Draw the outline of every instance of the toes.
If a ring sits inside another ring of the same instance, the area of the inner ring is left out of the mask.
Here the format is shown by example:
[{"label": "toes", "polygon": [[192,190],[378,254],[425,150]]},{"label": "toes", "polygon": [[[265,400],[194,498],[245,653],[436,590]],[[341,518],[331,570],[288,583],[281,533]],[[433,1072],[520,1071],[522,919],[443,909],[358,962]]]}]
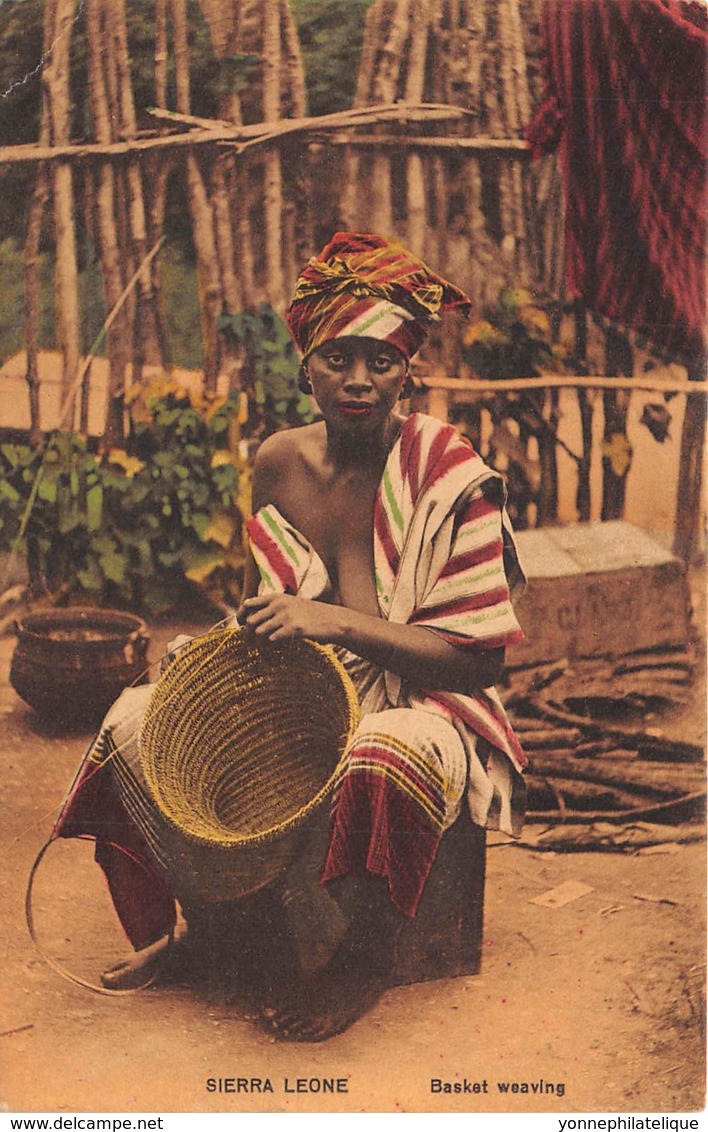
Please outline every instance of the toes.
[{"label": "toes", "polygon": [[121,961],[106,969],[106,971],[102,974],[101,978],[109,978],[131,969],[131,967],[129,963],[125,961]]},{"label": "toes", "polygon": [[158,967],[157,956],[153,956],[148,960],[130,960],[121,962],[109,968],[100,974],[100,980],[103,986],[109,989],[130,990],[139,988],[151,982]]},{"label": "toes", "polygon": [[132,989],[145,980],[147,972],[144,971],[140,972],[133,967],[128,963],[123,963],[115,966],[101,973],[100,980],[103,986],[110,989]]}]

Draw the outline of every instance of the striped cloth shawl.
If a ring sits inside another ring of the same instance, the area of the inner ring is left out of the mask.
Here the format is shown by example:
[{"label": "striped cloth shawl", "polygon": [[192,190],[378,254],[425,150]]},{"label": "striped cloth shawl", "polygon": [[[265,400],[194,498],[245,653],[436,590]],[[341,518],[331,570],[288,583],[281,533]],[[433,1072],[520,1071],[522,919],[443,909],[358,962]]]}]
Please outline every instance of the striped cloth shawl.
[{"label": "striped cloth shawl", "polygon": [[[510,590],[522,587],[524,580],[504,508],[504,484],[452,427],[417,412],[407,419],[389,455],[376,498],[374,510],[374,566],[380,616],[396,623],[418,625],[435,631],[458,648],[481,650],[518,643],[524,637],[512,607]],[[517,833],[522,819],[525,790],[519,776],[528,763],[494,688],[465,694],[410,688],[394,673],[386,671],[382,685],[385,698],[378,708],[408,706],[440,714],[451,720],[464,740],[469,758],[469,800],[473,821]],[[248,523],[252,551],[261,575],[261,592],[286,592],[317,600],[332,600],[332,585],[325,565],[305,537],[283,518],[273,505],[262,508]],[[478,752],[478,739],[486,740],[490,752],[484,768]]]},{"label": "striped cloth shawl", "polygon": [[708,131],[706,127],[706,84],[708,65],[708,10],[705,4],[680,0],[545,0],[541,10],[546,96],[525,132],[536,157],[559,149],[567,203],[565,229],[567,283],[571,295],[582,298],[592,310],[647,337],[658,349],[678,357],[703,357],[706,349],[706,250]]}]

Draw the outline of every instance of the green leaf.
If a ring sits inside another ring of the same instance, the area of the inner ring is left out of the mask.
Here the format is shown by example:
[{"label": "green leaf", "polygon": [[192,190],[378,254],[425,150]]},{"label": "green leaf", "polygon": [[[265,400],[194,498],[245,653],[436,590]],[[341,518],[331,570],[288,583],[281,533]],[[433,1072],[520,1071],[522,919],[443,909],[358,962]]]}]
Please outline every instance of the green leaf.
[{"label": "green leaf", "polygon": [[207,531],[211,524],[212,520],[209,514],[200,511],[193,513],[191,520],[191,525],[200,540],[204,539]]},{"label": "green leaf", "polygon": [[87,516],[87,522],[88,530],[92,532],[99,530],[101,525],[103,506],[103,489],[99,483],[94,486],[90,487],[86,494]]},{"label": "green leaf", "polygon": [[126,556],[115,550],[110,553],[100,555],[99,560],[102,571],[106,579],[119,585],[125,582],[127,562]]},{"label": "green leaf", "polygon": [[0,498],[5,498],[14,503],[18,502],[20,499],[20,493],[6,480],[0,480]]},{"label": "green leaf", "polygon": [[184,557],[185,569],[185,576],[195,581],[200,581],[217,566],[222,564],[224,560],[223,551],[211,545],[206,547],[201,546],[187,549]]},{"label": "green leaf", "polygon": [[157,562],[161,565],[167,567],[172,567],[178,564],[181,560],[181,553],[178,551],[159,551],[156,555]]},{"label": "green leaf", "polygon": [[100,592],[103,587],[103,576],[96,563],[91,561],[86,568],[78,570],[76,574],[77,579],[84,590],[95,592]]},{"label": "green leaf", "polygon": [[66,535],[80,528],[83,524],[82,517],[77,510],[72,510],[60,513],[58,525],[58,532],[62,535]]},{"label": "green leaf", "polygon": [[40,480],[40,485],[37,489],[37,498],[41,499],[46,503],[57,503],[57,480],[52,477],[51,480],[46,474]]}]

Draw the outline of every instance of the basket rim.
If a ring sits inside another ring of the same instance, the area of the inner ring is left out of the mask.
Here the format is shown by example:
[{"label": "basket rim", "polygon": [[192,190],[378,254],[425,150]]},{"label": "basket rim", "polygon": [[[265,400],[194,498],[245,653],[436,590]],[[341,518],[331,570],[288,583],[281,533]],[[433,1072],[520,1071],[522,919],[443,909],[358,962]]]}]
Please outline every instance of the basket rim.
[{"label": "basket rim", "polygon": [[[140,759],[152,797],[163,818],[193,844],[218,849],[244,848],[266,844],[281,838],[301,826],[325,800],[346,758],[350,740],[358,724],[361,715],[359,699],[354,685],[342,662],[332,647],[306,638],[297,638],[296,644],[305,645],[319,652],[330,664],[339,677],[344,692],[348,719],[348,725],[339,758],[324,784],[307,803],[286,819],[264,830],[248,834],[235,834],[225,837],[209,836],[188,830],[168,812],[158,798],[151,776],[147,771],[142,752],[143,729],[155,693],[151,694],[140,731]],[[240,637],[245,631],[241,626],[212,629],[196,638],[180,650],[180,659],[202,646],[208,638],[225,637]],[[286,645],[288,641],[275,643]],[[169,675],[169,667],[163,675]],[[155,689],[161,684],[158,679]]]},{"label": "basket rim", "polygon": [[[15,633],[36,637],[44,641],[52,641],[46,634],[46,630],[56,629],[67,625],[88,628],[94,625],[98,630],[102,625],[107,631],[104,641],[126,638],[138,631],[146,632],[148,623],[138,615],[125,611],[76,606],[49,610],[31,610],[15,620]],[[80,644],[94,644],[102,642],[88,642],[76,641]],[[72,643],[63,640],[62,644]]]}]

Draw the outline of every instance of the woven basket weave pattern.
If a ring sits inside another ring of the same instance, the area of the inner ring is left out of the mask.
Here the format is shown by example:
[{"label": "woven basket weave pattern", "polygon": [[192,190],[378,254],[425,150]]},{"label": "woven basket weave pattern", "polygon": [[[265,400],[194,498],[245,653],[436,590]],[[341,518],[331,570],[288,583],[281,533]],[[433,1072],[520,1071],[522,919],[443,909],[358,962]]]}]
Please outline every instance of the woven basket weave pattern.
[{"label": "woven basket weave pattern", "polygon": [[358,702],[354,686],[333,651],[309,641],[259,645],[239,629],[210,633],[187,646],[163,673],[154,690],[141,728],[140,755],[146,781],[162,814],[188,838],[203,845],[225,848],[274,842],[301,825],[330,792],[340,762],[358,721]]}]

